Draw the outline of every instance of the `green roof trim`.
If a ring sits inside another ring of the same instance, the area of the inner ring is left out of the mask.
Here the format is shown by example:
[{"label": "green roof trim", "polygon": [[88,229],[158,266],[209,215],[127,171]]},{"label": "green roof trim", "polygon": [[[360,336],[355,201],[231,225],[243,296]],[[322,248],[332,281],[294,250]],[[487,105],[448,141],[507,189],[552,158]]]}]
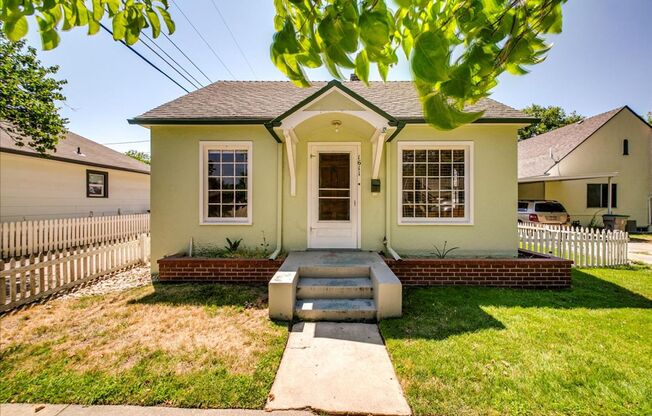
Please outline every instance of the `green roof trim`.
[{"label": "green roof trim", "polygon": [[386,119],[391,123],[395,123],[398,121],[392,116],[350,89],[345,86],[338,80],[331,80],[322,88],[306,98],[302,100],[291,108],[272,120],[273,123],[280,122],[288,116],[321,96],[333,88],[337,88],[358,101],[370,109]]}]

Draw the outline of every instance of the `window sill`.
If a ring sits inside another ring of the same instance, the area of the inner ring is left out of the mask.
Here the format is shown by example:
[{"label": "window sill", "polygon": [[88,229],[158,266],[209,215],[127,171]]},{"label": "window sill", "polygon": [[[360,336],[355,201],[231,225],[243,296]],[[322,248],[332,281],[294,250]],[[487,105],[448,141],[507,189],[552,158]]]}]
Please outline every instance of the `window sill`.
[{"label": "window sill", "polygon": [[473,226],[474,222],[470,220],[466,219],[467,220],[453,221],[432,221],[424,220],[426,221],[414,220],[415,221],[407,220],[399,220],[397,225],[414,226]]},{"label": "window sill", "polygon": [[199,225],[251,225],[253,224],[252,220],[234,221],[216,221],[200,220]]}]

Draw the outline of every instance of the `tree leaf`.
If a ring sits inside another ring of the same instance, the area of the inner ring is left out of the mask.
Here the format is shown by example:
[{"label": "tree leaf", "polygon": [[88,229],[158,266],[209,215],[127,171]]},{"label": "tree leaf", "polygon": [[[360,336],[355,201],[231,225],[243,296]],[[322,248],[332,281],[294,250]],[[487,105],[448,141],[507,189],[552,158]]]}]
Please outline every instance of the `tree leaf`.
[{"label": "tree leaf", "polygon": [[5,20],[5,25],[4,29],[7,33],[7,37],[12,41],[17,42],[27,34],[28,30],[28,23],[26,18],[23,14],[15,13],[9,16],[9,20]]},{"label": "tree leaf", "polygon": [[175,29],[175,24],[167,10],[159,6],[156,6],[156,8],[163,19],[166,25],[168,32],[168,34],[171,34],[175,32],[176,28]]},{"label": "tree leaf", "polygon": [[146,13],[152,30],[152,34],[153,38],[157,38],[160,34],[160,21],[158,16],[155,11],[154,11],[150,9]]},{"label": "tree leaf", "polygon": [[449,54],[448,43],[444,36],[439,32],[435,31],[426,31],[419,35],[415,42],[411,65],[415,77],[433,83],[447,80],[449,76]]},{"label": "tree leaf", "polygon": [[388,70],[389,72],[389,67],[388,65],[381,62],[377,62],[377,68],[382,80],[385,82],[387,80]]},{"label": "tree leaf", "polygon": [[360,27],[360,37],[366,45],[371,45],[380,48],[387,44],[390,40],[389,36],[390,32],[390,28],[386,13],[378,12],[365,12],[360,15],[359,23]]},{"label": "tree leaf", "polygon": [[485,112],[464,112],[459,110],[447,102],[443,96],[439,93],[432,93],[422,98],[422,102],[424,113],[424,119],[435,127],[442,130],[452,130],[462,125],[470,123],[476,120],[482,116]]},{"label": "tree leaf", "polygon": [[56,30],[50,29],[52,30],[42,31],[41,30],[40,34],[43,50],[51,50],[57,47],[60,41],[60,38]]},{"label": "tree leaf", "polygon": [[367,54],[365,50],[361,50],[363,51],[359,52],[355,60],[355,72],[359,79],[363,81],[367,85],[369,85],[368,78],[369,80],[369,72],[370,66]]},{"label": "tree leaf", "polygon": [[114,16],[112,24],[113,37],[115,41],[124,39],[126,35],[127,23],[125,16],[125,12],[121,11]]}]

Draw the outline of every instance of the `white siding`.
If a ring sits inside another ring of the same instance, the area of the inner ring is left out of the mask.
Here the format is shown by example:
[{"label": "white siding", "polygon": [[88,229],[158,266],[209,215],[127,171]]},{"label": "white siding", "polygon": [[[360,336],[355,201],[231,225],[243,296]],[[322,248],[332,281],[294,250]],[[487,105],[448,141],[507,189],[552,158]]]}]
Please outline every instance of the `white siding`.
[{"label": "white siding", "polygon": [[[150,176],[146,174],[94,167],[1,152],[0,157],[0,222],[28,219],[38,219],[88,216],[91,212],[95,215],[116,215],[119,209],[122,214],[146,212],[149,208]],[[108,172],[109,191],[108,198],[87,198],[86,193],[86,173],[88,169]]]}]

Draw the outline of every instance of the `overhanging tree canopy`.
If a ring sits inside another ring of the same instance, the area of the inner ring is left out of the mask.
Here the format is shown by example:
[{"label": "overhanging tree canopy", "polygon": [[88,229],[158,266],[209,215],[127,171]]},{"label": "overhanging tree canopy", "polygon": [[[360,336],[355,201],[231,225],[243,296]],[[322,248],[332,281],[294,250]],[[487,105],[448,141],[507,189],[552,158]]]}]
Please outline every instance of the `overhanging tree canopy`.
[{"label": "overhanging tree canopy", "polygon": [[361,80],[368,82],[370,65],[374,64],[385,81],[390,67],[397,63],[400,49],[410,61],[413,79],[423,105],[424,118],[437,128],[448,130],[473,121],[481,116],[482,112],[464,112],[464,106],[489,95],[490,91],[497,83],[497,77],[505,71],[519,75],[527,73],[526,67],[543,61],[550,46],[545,42],[544,34],[562,32],[562,0],[396,0],[396,11],[390,10],[384,0],[275,0],[276,13],[275,22],[276,31],[271,48],[271,57],[276,66],[297,85],[306,86],[309,82],[304,69],[325,66],[334,77],[342,79],[341,69],[352,69]]}]

